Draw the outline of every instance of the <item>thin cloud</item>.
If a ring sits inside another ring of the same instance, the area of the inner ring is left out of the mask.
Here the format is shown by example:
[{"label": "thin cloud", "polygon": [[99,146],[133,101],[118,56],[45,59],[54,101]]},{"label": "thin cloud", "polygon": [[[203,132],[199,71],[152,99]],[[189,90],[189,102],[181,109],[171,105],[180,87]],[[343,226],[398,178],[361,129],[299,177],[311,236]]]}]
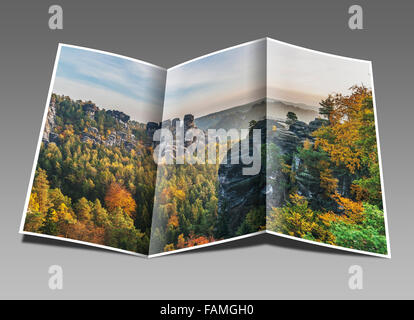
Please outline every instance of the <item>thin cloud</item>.
[{"label": "thin cloud", "polygon": [[148,121],[158,121],[162,113],[166,71],[135,61],[125,59],[111,55],[80,48],[62,47],[54,87],[61,93],[82,100],[91,100],[104,107],[110,107],[124,112],[130,115],[132,119],[143,122]]},{"label": "thin cloud", "polygon": [[163,118],[167,119],[175,117],[181,117],[188,112],[196,116],[200,116],[221,110],[264,97],[266,76],[265,69],[265,41],[259,41],[198,59],[168,71],[166,93]]},{"label": "thin cloud", "polygon": [[330,93],[341,93],[346,94],[351,86],[363,84],[368,87],[372,87],[369,62],[359,60],[355,60],[319,53],[273,41],[268,41],[267,54],[267,62],[268,66],[267,75],[268,94],[269,98],[285,100],[297,103],[303,103],[312,106],[317,106],[322,98],[326,98]]},{"label": "thin cloud", "polygon": [[92,101],[98,106],[107,110],[111,109],[119,110],[131,116],[132,119],[144,123],[151,121],[158,122],[162,121],[162,107],[157,104],[151,104],[128,97],[115,91],[97,87],[93,87],[86,83],[81,82],[59,77],[56,77],[55,83],[53,88],[53,92],[59,94],[68,96],[75,100]]}]

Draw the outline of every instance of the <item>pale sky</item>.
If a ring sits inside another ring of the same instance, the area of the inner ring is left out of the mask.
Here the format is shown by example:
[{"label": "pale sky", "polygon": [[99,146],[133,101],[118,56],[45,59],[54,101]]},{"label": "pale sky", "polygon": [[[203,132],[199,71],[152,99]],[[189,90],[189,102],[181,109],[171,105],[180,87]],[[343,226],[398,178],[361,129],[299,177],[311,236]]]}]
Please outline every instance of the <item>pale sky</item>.
[{"label": "pale sky", "polygon": [[350,86],[363,84],[368,87],[372,87],[370,69],[370,63],[366,61],[356,60],[320,53],[292,46],[269,39],[267,49],[267,59],[268,63],[267,76],[267,83],[268,89],[267,94],[269,98],[304,104],[311,106],[319,106],[321,99],[325,98],[331,93],[337,93],[348,94]]},{"label": "pale sky", "polygon": [[266,97],[273,99],[305,104],[315,109],[319,107],[319,102],[331,93],[349,93],[349,87],[356,84],[363,84],[368,87],[372,87],[369,62],[339,57],[316,52],[267,39],[253,42],[206,56],[173,68],[168,71],[163,119],[170,119],[176,117],[182,118],[186,113],[190,113],[198,117],[254,101]]},{"label": "pale sky", "polygon": [[134,120],[145,123],[149,121],[161,121],[166,74],[165,70],[134,60],[88,49],[62,46],[53,89],[54,93],[66,95],[75,100],[91,101],[101,108],[118,110],[127,114]]},{"label": "pale sky", "polygon": [[363,84],[371,88],[370,64],[365,61],[355,60],[314,52],[268,39],[263,39],[199,58],[168,70],[168,77],[163,111],[163,104],[166,70],[134,60],[88,49],[63,46],[59,58],[53,92],[69,96],[75,100],[90,100],[96,103],[98,107],[123,111],[139,122],[161,121],[161,113],[163,119],[181,118],[188,113],[198,117],[254,101],[265,97],[297,103],[302,103],[312,107],[318,107],[319,102],[329,94],[337,92],[346,94],[353,84]]},{"label": "pale sky", "polygon": [[261,40],[207,56],[168,70],[163,120],[178,117],[182,118],[185,114],[190,113],[197,117],[229,108],[263,98],[266,94],[265,45],[265,40]]}]

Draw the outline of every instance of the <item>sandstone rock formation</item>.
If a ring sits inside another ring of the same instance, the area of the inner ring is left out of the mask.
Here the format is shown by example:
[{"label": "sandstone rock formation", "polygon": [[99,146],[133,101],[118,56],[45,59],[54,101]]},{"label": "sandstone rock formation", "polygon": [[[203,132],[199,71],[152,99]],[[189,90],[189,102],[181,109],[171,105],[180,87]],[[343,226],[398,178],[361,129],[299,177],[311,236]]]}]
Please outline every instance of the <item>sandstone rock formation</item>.
[{"label": "sandstone rock formation", "polygon": [[[286,177],[282,170],[279,161],[281,157],[295,154],[299,146],[302,146],[305,140],[313,141],[312,131],[313,132],[326,123],[326,120],[316,119],[308,124],[304,122],[297,121],[289,125],[285,122],[280,120],[268,120],[259,120],[253,127],[253,129],[261,129],[262,149],[266,151],[263,154],[262,165],[260,173],[255,176],[244,176],[242,173],[243,164],[233,165],[229,164],[220,166],[219,171],[219,215],[224,215],[229,227],[228,234],[235,235],[237,229],[245,218],[246,214],[252,209],[257,208],[262,206],[269,210],[273,207],[281,207],[286,201],[288,196],[286,193]],[[312,184],[299,184],[299,191],[308,197],[312,192]],[[300,160],[294,157],[291,158],[293,170],[297,169],[300,165]],[[250,135],[250,145],[252,145],[252,136]],[[297,180],[301,179],[298,172]],[[231,153],[230,149],[227,156]]]},{"label": "sandstone rock formation", "polygon": [[124,124],[125,124],[130,120],[130,116],[120,111],[116,110],[107,110],[106,113],[111,116],[120,121]]},{"label": "sandstone rock formation", "polygon": [[[55,142],[56,142],[58,138],[56,134],[53,133],[53,129],[55,126],[56,107],[55,103],[57,102],[55,100],[52,96],[49,106],[46,121],[43,133],[42,140],[44,143]],[[51,141],[51,137],[52,139],[54,141]]]}]

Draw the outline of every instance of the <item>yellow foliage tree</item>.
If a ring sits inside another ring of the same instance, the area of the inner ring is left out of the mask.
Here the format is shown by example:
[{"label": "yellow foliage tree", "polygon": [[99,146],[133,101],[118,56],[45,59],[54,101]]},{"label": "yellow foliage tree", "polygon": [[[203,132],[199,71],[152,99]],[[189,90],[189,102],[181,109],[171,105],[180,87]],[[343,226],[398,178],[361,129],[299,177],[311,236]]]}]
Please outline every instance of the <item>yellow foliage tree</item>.
[{"label": "yellow foliage tree", "polygon": [[173,251],[175,250],[174,245],[172,242],[171,244],[169,244],[165,245],[164,249],[163,250],[164,252]]},{"label": "yellow foliage tree", "polygon": [[292,194],[290,197],[290,202],[285,206],[281,208],[273,208],[267,218],[267,225],[270,230],[292,236],[331,244],[335,244],[335,237],[325,227],[324,222],[319,217],[319,213],[314,211],[308,207],[308,201],[303,197],[297,194]]},{"label": "yellow foliage tree", "polygon": [[29,203],[28,207],[28,211],[33,212],[39,212],[40,205],[39,205],[37,193],[32,192],[30,195]]},{"label": "yellow foliage tree", "polygon": [[185,247],[186,243],[185,239],[183,234],[181,234],[178,236],[177,243],[177,249],[181,249]]},{"label": "yellow foliage tree", "polygon": [[[362,159],[365,155],[366,151],[364,147],[360,142],[364,138],[361,129],[365,124],[366,112],[374,112],[366,107],[366,99],[372,98],[372,91],[363,86],[355,86],[351,88],[352,94],[348,96],[337,94],[328,98],[332,108],[329,113],[329,126],[324,126],[317,130],[314,134],[316,138],[315,147],[320,147],[330,155],[332,161],[338,166],[343,165],[353,174],[360,168]],[[374,151],[376,154],[376,146]]]},{"label": "yellow foliage tree", "polygon": [[340,209],[344,211],[345,216],[349,219],[351,223],[359,223],[363,221],[364,219],[364,208],[362,202],[353,201],[353,200],[346,198],[342,197],[338,194],[335,194],[334,197],[340,207]]},{"label": "yellow foliage tree", "polygon": [[36,199],[39,206],[38,211],[43,212],[41,213],[46,213],[51,206],[51,204],[49,200],[49,188],[50,186],[47,178],[46,171],[42,169],[38,169],[37,174],[34,181],[33,188],[32,192],[37,194]]}]

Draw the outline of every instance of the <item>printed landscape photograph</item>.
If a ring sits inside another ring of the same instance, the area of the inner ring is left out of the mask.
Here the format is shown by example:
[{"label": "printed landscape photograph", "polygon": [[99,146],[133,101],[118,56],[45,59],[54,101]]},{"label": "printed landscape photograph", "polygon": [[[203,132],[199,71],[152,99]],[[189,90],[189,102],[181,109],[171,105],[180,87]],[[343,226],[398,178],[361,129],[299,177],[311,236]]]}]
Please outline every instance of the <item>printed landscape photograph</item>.
[{"label": "printed landscape photograph", "polygon": [[165,84],[166,70],[135,60],[98,51],[65,45],[60,45],[58,52],[45,119],[31,185],[30,196],[27,200],[26,212],[22,226],[24,233],[64,238],[128,251],[147,255],[149,246],[156,173],[156,165],[153,159],[152,137],[149,137],[153,124],[161,122]]},{"label": "printed landscape photograph", "polygon": [[384,196],[382,187],[380,157],[378,145],[371,62],[346,58],[313,51],[269,39],[267,50],[267,187],[266,192],[267,230],[276,234],[368,253],[389,256]]},{"label": "printed landscape photograph", "polygon": [[[168,70],[163,117],[161,127],[173,133],[173,146],[163,156],[168,156],[174,159],[174,164],[158,163],[150,253],[152,255],[195,247],[264,231],[266,227],[265,193],[266,173],[265,156],[259,155],[259,172],[252,175],[243,175],[243,169],[252,165],[243,163],[241,145],[247,141],[252,151],[252,129],[260,129],[266,115],[266,40],[262,39],[211,54],[177,66]],[[177,142],[184,141],[181,154],[187,156],[195,142],[204,139],[205,160],[194,163],[184,162],[180,164],[180,148]],[[222,129],[228,134],[232,128],[235,135],[230,135],[223,140],[216,139],[206,140],[209,130]],[[184,140],[183,136],[189,130],[196,132],[194,139]],[[212,150],[216,152],[215,163],[209,163],[207,155]],[[243,129],[250,133],[242,135]]]},{"label": "printed landscape photograph", "polygon": [[386,212],[371,62],[323,53],[264,38],[202,56],[166,70],[137,60],[100,51],[66,45],[59,46],[20,232],[26,234],[57,238],[153,257],[265,233],[350,251],[386,257],[390,257]]}]

